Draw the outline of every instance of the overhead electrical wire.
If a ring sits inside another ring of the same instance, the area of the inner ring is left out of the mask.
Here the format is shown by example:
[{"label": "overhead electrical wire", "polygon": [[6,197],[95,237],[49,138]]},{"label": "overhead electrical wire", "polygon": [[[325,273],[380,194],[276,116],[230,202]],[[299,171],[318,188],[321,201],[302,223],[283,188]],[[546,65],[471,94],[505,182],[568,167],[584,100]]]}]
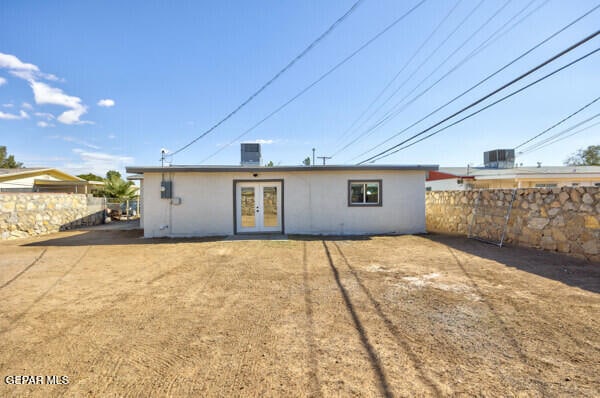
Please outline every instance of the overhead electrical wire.
[{"label": "overhead electrical wire", "polygon": [[[353,130],[354,126],[358,123],[371,108],[381,97],[402,73],[434,36],[462,2],[462,0],[458,0],[426,38],[412,54],[398,71],[379,92],[369,104],[361,113],[338,138],[337,143],[348,133]],[[362,123],[357,127],[360,128],[365,123]],[[479,5],[483,4],[483,0],[481,0]]]},{"label": "overhead electrical wire", "polygon": [[[418,67],[414,69],[412,73],[397,87],[387,97],[369,116],[360,127],[370,120],[386,105],[395,97],[398,93],[421,69],[438,51],[466,22],[479,8],[485,2],[481,0],[463,19],[455,28],[429,55]],[[481,29],[486,26],[509,4],[511,0],[507,1],[473,33],[465,40],[448,56],[439,64],[436,67],[432,73],[438,70],[455,54],[463,48],[468,42],[472,40]],[[388,115],[394,108],[398,104],[395,104],[376,122],[365,131],[360,134],[342,148],[335,152],[336,155],[359,140],[369,135],[389,118]],[[421,85],[427,79],[423,79],[418,85],[409,92],[408,96]]]},{"label": "overhead electrical wire", "polygon": [[527,85],[476,111],[422,138],[393,151],[382,155],[370,163],[372,163],[376,161],[389,156],[414,145],[431,137],[453,126],[458,124],[503,101],[546,79],[559,72],[567,68],[600,51],[600,47],[575,60],[559,68]]},{"label": "overhead electrical wire", "polygon": [[[418,84],[407,93],[386,112],[382,118],[386,120],[393,117],[403,110],[407,105],[399,110],[400,105],[414,92],[420,87],[433,75],[438,71],[451,59],[460,51],[472,40],[487,26],[510,4],[512,0],[508,0],[502,5],[482,24],[468,37],[448,55],[444,58],[442,62],[435,67],[429,74],[420,80]],[[493,33],[466,57],[475,55],[477,50],[495,35],[501,29],[499,29]],[[398,92],[400,88],[397,88],[393,94],[394,95]],[[526,6],[527,7],[535,0],[531,0]],[[515,14],[511,19],[519,15]],[[425,93],[424,91],[421,95]]]},{"label": "overhead electrical wire", "polygon": [[[596,31],[583,39],[565,49],[538,65],[505,84],[466,106],[462,108],[458,111],[407,139],[367,159],[360,162],[359,164],[365,163],[379,157],[380,156],[429,131],[482,102],[494,95],[519,81],[545,66],[596,37],[600,32],[600,31]],[[591,55],[600,49],[596,49],[583,57],[551,73],[553,74]],[[545,78],[550,76],[548,74]]]},{"label": "overhead electrical wire", "polygon": [[340,24],[354,12],[364,0],[357,0],[353,5],[326,30],[285,66],[244,101],[224,117],[200,135],[185,145],[169,154],[169,156],[173,156],[188,148],[199,140],[213,131],[222,124],[229,119],[250,102],[268,87],[276,80],[309,52],[320,42],[327,36]]},{"label": "overhead electrical wire", "polygon": [[[497,10],[449,55],[439,64],[409,92],[399,101],[394,105],[376,122],[358,136],[334,153],[338,154],[359,140],[367,137],[374,133],[376,129],[380,127],[396,116],[446,78],[465,63],[474,57],[490,45],[498,38],[507,33],[549,1],[547,0],[516,23],[496,38],[495,37],[498,33],[512,21],[525,11],[535,0],[531,0],[528,4],[519,11],[468,54],[452,68],[433,83],[414,97],[402,107],[398,109],[401,104],[430,77],[442,67],[459,51],[463,48],[486,26],[504,9],[509,2],[506,3]],[[372,113],[369,118],[373,116],[396,94],[400,87],[399,87]],[[352,158],[353,160],[388,142],[390,138],[375,147]]]},{"label": "overhead electrical wire", "polygon": [[549,131],[560,125],[566,121],[584,110],[595,103],[600,100],[600,96],[593,100],[577,110],[559,121],[531,138],[514,147],[515,150],[523,146],[545,134]]},{"label": "overhead electrical wire", "polygon": [[600,116],[600,112],[572,126],[541,141],[537,143],[531,145],[518,153],[523,154],[531,152],[545,146],[549,142],[559,137],[564,134],[569,132],[576,128],[577,128],[586,123]]},{"label": "overhead electrical wire", "polygon": [[[412,98],[401,107],[399,107],[407,98],[431,76],[441,68],[460,48],[464,47],[465,42],[423,79],[419,83],[415,88],[408,93],[387,112],[384,116],[361,135],[364,138],[374,133],[376,129],[397,116],[408,107],[436,86],[463,65],[482,51],[523,22],[537,11],[547,4],[549,0],[543,2],[520,19],[503,32],[499,33],[511,22],[524,12],[535,0],[532,0],[524,7],[491,34],[478,46],[463,58],[449,70],[426,88]],[[356,159],[376,149],[385,144],[420,122],[419,121],[383,141],[366,151],[354,156],[351,160]],[[358,137],[355,141],[347,145],[347,147],[359,139]],[[426,115],[422,120],[428,117]]]},{"label": "overhead electrical wire", "polygon": [[540,42],[506,64],[477,83],[429,113],[420,119],[408,126],[376,145],[352,158],[351,161],[366,154],[372,151],[388,142],[392,139],[405,132],[428,118],[432,116],[464,96],[503,71],[552,39],[600,8],[600,5],[597,5],[591,9]]},{"label": "overhead electrical wire", "polygon": [[420,0],[419,2],[399,17],[397,18],[374,36],[332,67],[311,83],[281,105],[245,131],[200,162],[203,163],[234,143],[249,133],[293,102],[312,88],[367,47],[424,4],[428,0]]},{"label": "overhead electrical wire", "polygon": [[[539,150],[556,143],[564,140],[578,134],[588,130],[599,125],[600,125],[600,122],[596,122],[572,133],[563,137],[558,138],[538,147],[533,149],[529,151],[526,152],[529,153]],[[563,131],[560,133],[565,133],[571,131],[575,126],[572,128],[570,128]],[[593,118],[597,118],[600,114],[596,114]]]}]

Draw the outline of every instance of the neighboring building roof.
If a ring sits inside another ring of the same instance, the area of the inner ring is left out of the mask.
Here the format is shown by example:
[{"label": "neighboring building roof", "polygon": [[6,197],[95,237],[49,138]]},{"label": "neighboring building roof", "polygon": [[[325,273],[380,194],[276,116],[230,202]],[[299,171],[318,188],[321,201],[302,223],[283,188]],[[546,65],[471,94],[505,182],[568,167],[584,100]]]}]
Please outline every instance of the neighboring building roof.
[{"label": "neighboring building roof", "polygon": [[52,180],[34,179],[35,185],[51,185],[62,186],[89,185],[104,186],[104,182],[98,181],[76,180],[78,181],[58,181]]},{"label": "neighboring building roof", "polygon": [[57,169],[53,168],[16,168],[14,169],[0,169],[0,181],[8,181],[22,178],[42,175],[47,174],[51,175],[58,179],[65,181],[86,181],[80,178],[61,171]]},{"label": "neighboring building roof", "polygon": [[575,175],[582,177],[600,178],[600,166],[547,166],[543,167],[522,167],[503,169],[464,167],[440,167],[439,171],[445,173],[452,174],[456,176],[474,176],[477,180],[494,179],[538,178],[563,178]]},{"label": "neighboring building roof", "polygon": [[40,170],[44,170],[47,168],[43,168],[37,167],[39,168],[0,168],[0,175],[13,174],[18,174],[24,172]]},{"label": "neighboring building roof", "polygon": [[127,180],[131,181],[142,180],[143,180],[144,177],[143,174],[133,174],[129,176],[127,176]]},{"label": "neighboring building roof", "polygon": [[429,178],[428,176],[427,181],[434,181],[439,180],[454,179],[458,178],[467,179],[472,179],[476,178],[474,176],[458,175],[445,172],[437,171],[430,171],[429,174]]},{"label": "neighboring building roof", "polygon": [[175,172],[278,172],[308,172],[341,171],[364,171],[368,170],[373,171],[432,171],[438,169],[438,165],[336,165],[314,166],[276,166],[272,167],[258,166],[209,165],[204,166],[200,165],[179,165],[175,166],[162,167],[148,166],[134,166],[126,167],[126,172],[139,174],[150,173]]}]

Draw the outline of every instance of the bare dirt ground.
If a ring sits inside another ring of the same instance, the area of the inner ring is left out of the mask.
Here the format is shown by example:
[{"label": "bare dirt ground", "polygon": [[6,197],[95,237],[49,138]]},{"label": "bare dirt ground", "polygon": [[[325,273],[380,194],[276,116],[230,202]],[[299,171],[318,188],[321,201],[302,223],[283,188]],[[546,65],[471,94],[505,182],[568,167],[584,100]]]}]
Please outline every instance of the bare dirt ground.
[{"label": "bare dirt ground", "polygon": [[[600,266],[533,250],[496,247],[460,238],[435,235],[346,239],[290,237],[288,241],[142,240],[138,231],[67,231],[36,239],[0,242],[0,396],[355,396],[600,396]],[[4,378],[11,375],[67,375],[68,385],[7,385]]]}]

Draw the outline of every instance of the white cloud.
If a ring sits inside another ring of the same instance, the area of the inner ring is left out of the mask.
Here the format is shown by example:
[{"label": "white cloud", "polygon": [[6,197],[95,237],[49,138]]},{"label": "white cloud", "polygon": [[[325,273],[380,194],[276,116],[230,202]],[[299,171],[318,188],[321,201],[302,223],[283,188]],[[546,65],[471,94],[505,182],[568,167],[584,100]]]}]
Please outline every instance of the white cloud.
[{"label": "white cloud", "polygon": [[39,69],[35,64],[24,63],[17,58],[16,56],[8,54],[0,53],[0,68],[4,68],[14,70],[34,71],[38,73]]},{"label": "white cloud", "polygon": [[256,143],[268,145],[269,144],[273,144],[275,141],[271,139],[256,139],[254,142]]},{"label": "white cloud", "polygon": [[23,102],[21,106],[21,107],[25,109],[32,110],[33,108],[33,107],[30,103],[26,102]]},{"label": "white cloud", "polygon": [[67,125],[76,124],[90,124],[93,122],[87,121],[83,121],[79,118],[88,111],[86,107],[81,107],[79,108],[63,112],[62,114],[58,116],[57,120],[62,123]]},{"label": "white cloud", "polygon": [[60,122],[64,124],[77,124],[88,123],[90,122],[81,121],[80,117],[87,112],[87,107],[82,104],[80,97],[71,96],[66,94],[60,89],[52,87],[42,82],[32,80],[30,82],[34,95],[35,102],[38,104],[50,104],[63,106],[72,109],[62,113],[57,119]]},{"label": "white cloud", "polygon": [[[61,140],[67,142],[75,143],[92,149],[100,149],[101,147],[79,139],[71,136],[52,135],[47,138]],[[73,151],[75,152],[81,149],[74,149]]]},{"label": "white cloud", "polygon": [[9,103],[2,104],[3,107],[8,108],[13,108],[14,106],[14,104],[10,103]]},{"label": "white cloud", "polygon": [[75,172],[91,172],[100,175],[104,175],[109,170],[123,170],[125,166],[134,162],[134,157],[116,155],[100,152],[90,152],[76,148],[72,150],[80,157],[80,162],[76,163],[69,163],[65,165],[65,168]]},{"label": "white cloud", "polygon": [[49,127],[54,127],[54,125],[46,122],[44,121],[38,121],[37,124],[38,127],[46,128]]},{"label": "white cloud", "polygon": [[[22,62],[20,59],[13,55],[0,53],[0,68],[8,69],[9,73],[28,82],[33,92],[36,104],[44,105],[47,104],[63,106],[70,109],[60,114],[57,119],[61,123],[70,125],[75,124],[92,123],[90,122],[81,120],[82,115],[86,114],[88,108],[84,105],[79,97],[71,96],[64,93],[61,89],[53,87],[40,81],[43,79],[53,81],[63,80],[54,75],[41,72],[36,65]],[[23,103],[24,109],[32,109],[33,107],[27,103]]]},{"label": "white cloud", "polygon": [[55,119],[55,117],[54,115],[50,113],[40,112],[35,112],[34,114],[36,117],[43,118],[47,120],[51,120]]},{"label": "white cloud", "polygon": [[97,105],[101,107],[112,107],[115,105],[115,101],[111,99],[102,99],[98,101]]},{"label": "white cloud", "polygon": [[108,139],[115,139],[116,137],[117,136],[113,134],[109,134],[108,137]]},{"label": "white cloud", "polygon": [[0,78],[0,86],[1,86],[7,83],[7,80],[5,78],[1,77]]},{"label": "white cloud", "polygon": [[25,111],[21,110],[19,114],[13,114],[2,112],[0,110],[0,119],[5,120],[14,120],[27,119],[30,117],[29,116]]}]

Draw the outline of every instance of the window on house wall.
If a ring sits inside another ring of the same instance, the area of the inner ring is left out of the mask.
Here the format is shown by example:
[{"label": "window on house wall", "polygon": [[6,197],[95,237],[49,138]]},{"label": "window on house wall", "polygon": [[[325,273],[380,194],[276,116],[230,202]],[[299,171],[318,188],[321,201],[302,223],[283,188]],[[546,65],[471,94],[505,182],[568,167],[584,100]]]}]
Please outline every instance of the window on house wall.
[{"label": "window on house wall", "polygon": [[348,196],[348,206],[382,206],[382,180],[358,181],[354,181],[350,180],[348,185],[349,189]]},{"label": "window on house wall", "polygon": [[553,188],[557,187],[557,184],[535,184],[535,187],[538,188]]}]

